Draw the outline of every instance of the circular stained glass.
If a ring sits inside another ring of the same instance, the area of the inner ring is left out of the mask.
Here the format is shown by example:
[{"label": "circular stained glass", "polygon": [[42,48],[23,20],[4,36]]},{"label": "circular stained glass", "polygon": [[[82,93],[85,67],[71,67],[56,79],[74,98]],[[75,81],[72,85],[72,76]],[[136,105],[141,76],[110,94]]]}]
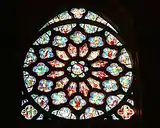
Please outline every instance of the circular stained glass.
[{"label": "circular stained glass", "polygon": [[[23,70],[23,74],[26,91],[34,101],[43,110],[49,114],[66,119],[89,119],[99,117],[106,114],[117,106],[123,99],[130,87],[133,79],[132,72],[132,66],[131,59],[121,39],[117,38],[118,32],[111,24],[109,21],[105,20],[97,14],[83,8],[72,8],[71,10],[61,13],[52,19],[41,28],[41,34],[33,44],[27,53],[24,61]],[[26,119],[30,119],[37,114],[36,108],[32,106],[28,106],[35,111],[29,118],[29,112],[27,115],[28,107],[23,110],[22,114]]]}]

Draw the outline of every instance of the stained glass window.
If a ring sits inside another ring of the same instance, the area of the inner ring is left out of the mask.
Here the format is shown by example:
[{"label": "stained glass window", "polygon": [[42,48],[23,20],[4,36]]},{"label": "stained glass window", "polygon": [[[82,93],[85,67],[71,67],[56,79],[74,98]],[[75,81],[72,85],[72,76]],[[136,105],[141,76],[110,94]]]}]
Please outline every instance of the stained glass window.
[{"label": "stained glass window", "polygon": [[[21,105],[21,115],[28,120],[41,120],[46,119],[50,120],[54,117],[73,120],[82,120],[96,118],[106,120],[128,120],[136,117],[137,112],[135,108],[135,102],[133,97],[132,86],[134,86],[135,75],[133,69],[133,61],[131,56],[128,52],[123,41],[119,38],[117,30],[113,27],[111,22],[106,20],[101,16],[89,10],[82,8],[73,8],[64,12],[63,12],[56,16],[44,25],[39,31],[44,31],[39,38],[35,41],[26,54],[24,61],[23,68],[24,89],[22,93],[23,97]],[[70,21],[70,23],[65,24],[63,21]],[[62,23],[61,25],[57,25],[58,21]],[[71,22],[71,19],[76,19]],[[30,97],[30,98],[24,96],[26,95]],[[100,27],[99,24],[103,24]]]}]

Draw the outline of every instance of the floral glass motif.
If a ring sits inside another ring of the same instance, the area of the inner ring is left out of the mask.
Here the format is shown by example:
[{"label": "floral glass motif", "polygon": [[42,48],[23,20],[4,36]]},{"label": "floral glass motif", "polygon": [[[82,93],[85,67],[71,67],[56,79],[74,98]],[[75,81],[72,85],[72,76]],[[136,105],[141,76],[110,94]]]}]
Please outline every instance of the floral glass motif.
[{"label": "floral glass motif", "polygon": [[49,68],[43,63],[38,63],[37,66],[36,65],[33,69],[33,73],[34,72],[39,76],[43,76],[45,73],[49,71]]},{"label": "floral glass motif", "polygon": [[[33,100],[31,101],[26,97],[22,100],[21,105],[22,109],[21,114],[28,120],[41,120],[45,119],[52,120],[52,115],[66,119],[78,120],[94,118],[100,118],[116,120],[124,119],[125,120],[130,119],[135,113],[133,107],[135,106],[134,101],[126,96],[130,90],[129,88],[132,84],[134,76],[131,71],[132,67],[132,60],[130,55],[126,49],[124,48],[125,44],[123,44],[121,39],[116,36],[118,33],[109,21],[93,12],[86,10],[83,8],[72,8],[71,10],[63,12],[51,19],[40,30],[42,34],[38,38],[33,44],[33,47],[29,49],[24,60],[23,69],[24,88],[27,90],[22,92],[23,98],[26,94],[31,96]],[[39,108],[34,108],[31,103],[34,102],[40,106]],[[120,101],[127,99],[124,101],[120,106]],[[56,22],[61,22],[60,25],[54,23]],[[125,67],[129,71],[125,73]],[[109,27],[108,29],[104,31],[105,27]],[[110,110],[113,110],[113,113],[109,113]],[[43,113],[43,111],[47,112],[48,115]],[[127,101],[127,106],[123,103]],[[117,34],[113,34],[114,30]],[[123,94],[119,94],[122,90]],[[125,95],[128,99],[124,98]],[[54,27],[50,25],[54,24]]]},{"label": "floral glass motif", "polygon": [[102,84],[104,88],[103,87],[104,91],[108,92],[115,91],[118,89],[117,82],[115,80],[111,79],[110,80],[106,80],[102,82]]},{"label": "floral glass motif", "polygon": [[111,63],[113,64],[109,64],[111,65],[107,67],[106,70],[106,71],[110,72],[110,74],[114,76],[118,76],[120,72],[121,73],[123,71],[121,67],[117,65],[119,64],[115,63]]},{"label": "floral glass motif", "polygon": [[103,93],[93,92],[91,92],[90,95],[89,102],[93,104],[100,105],[104,103],[104,101],[103,101],[105,96],[104,95]]},{"label": "floral glass motif", "polygon": [[99,47],[103,46],[104,42],[103,42],[101,37],[99,36],[94,36],[96,37],[91,37],[87,40],[90,42],[90,47],[96,48]]},{"label": "floral glass motif", "polygon": [[57,93],[54,93],[51,95],[52,103],[55,105],[63,104],[67,102],[66,95],[64,92],[61,91]]},{"label": "floral glass motif", "polygon": [[39,51],[40,57],[41,59],[52,58],[54,55],[52,51],[52,48],[51,47],[47,47],[45,48],[41,48]]},{"label": "floral glass motif", "polygon": [[88,70],[88,68],[89,67],[85,66],[85,62],[83,61],[78,61],[80,62],[74,61],[71,62],[71,67],[70,65],[67,69],[70,73],[73,78],[78,77],[82,78],[82,76],[83,78]]},{"label": "floral glass motif", "polygon": [[51,87],[53,86],[53,82],[50,80],[41,79],[39,83],[38,90],[46,92],[49,92],[53,89]]},{"label": "floral glass motif", "polygon": [[82,107],[86,105],[86,101],[80,96],[75,96],[69,103],[75,110],[79,110],[83,108]]},{"label": "floral glass motif", "polygon": [[70,36],[70,39],[74,41],[73,42],[76,44],[78,44],[82,43],[82,41],[86,39],[86,36],[79,31],[75,31],[77,32],[74,32],[74,34]]},{"label": "floral glass motif", "polygon": [[118,109],[117,113],[125,120],[127,120],[131,118],[134,114],[134,110],[132,109],[127,105],[123,105],[120,109]]},{"label": "floral glass motif", "polygon": [[21,112],[21,114],[26,118],[24,119],[30,120],[38,113],[36,109],[31,105],[27,105]]},{"label": "floral glass motif", "polygon": [[117,50],[108,48],[104,48],[103,51],[102,56],[103,58],[114,59],[116,58]]},{"label": "floral glass motif", "polygon": [[66,42],[69,40],[65,37],[59,36],[55,36],[53,41],[52,44],[53,46],[57,46],[61,48],[65,47],[66,46]]}]

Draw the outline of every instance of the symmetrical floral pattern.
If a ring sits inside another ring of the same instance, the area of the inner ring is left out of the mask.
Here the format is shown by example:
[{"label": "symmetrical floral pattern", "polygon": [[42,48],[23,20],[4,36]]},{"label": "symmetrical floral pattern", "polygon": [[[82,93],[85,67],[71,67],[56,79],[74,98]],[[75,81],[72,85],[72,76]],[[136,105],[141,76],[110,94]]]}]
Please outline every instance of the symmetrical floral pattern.
[{"label": "symmetrical floral pattern", "polygon": [[134,115],[134,110],[132,109],[127,105],[123,105],[117,112],[122,118],[126,120],[132,118],[130,117]]},{"label": "symmetrical floral pattern", "polygon": [[[66,11],[58,15],[45,24],[42,28],[49,27],[45,30],[52,29],[45,32],[33,43],[34,47],[27,52],[23,67],[24,68],[23,75],[26,90],[32,98],[34,102],[40,106],[40,108],[53,115],[66,119],[87,119],[99,117],[114,108],[117,113],[110,115],[113,120],[119,120],[121,117],[126,120],[130,118],[134,115],[134,111],[128,106],[124,105],[117,110],[118,105],[121,101],[132,84],[133,76],[131,69],[132,67],[131,59],[127,51],[124,46],[115,34],[96,24],[98,22],[117,32],[110,23],[98,15],[90,11],[87,11],[83,8],[74,8],[69,11],[71,12]],[[31,105],[27,105],[29,101],[28,99],[24,99],[22,103],[22,107],[26,107],[20,112],[24,117],[29,120],[35,116],[35,120],[42,120],[46,116],[41,112],[39,115],[37,109]],[[61,26],[50,27],[51,24],[61,21]],[[134,107],[134,101],[128,98],[127,102]],[[75,19],[73,23],[69,23],[65,24],[65,20],[69,21],[71,19]],[[85,23],[76,21],[81,21],[82,18]],[[128,69],[126,73],[125,67]]]}]

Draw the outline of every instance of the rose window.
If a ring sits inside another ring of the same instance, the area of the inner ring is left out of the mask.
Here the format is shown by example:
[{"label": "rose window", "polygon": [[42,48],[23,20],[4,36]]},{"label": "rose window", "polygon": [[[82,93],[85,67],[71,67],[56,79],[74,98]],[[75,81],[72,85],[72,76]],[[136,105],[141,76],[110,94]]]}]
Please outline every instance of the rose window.
[{"label": "rose window", "polygon": [[[124,100],[132,84],[133,76],[132,68],[133,68],[131,57],[128,53],[121,39],[117,36],[118,34],[117,30],[113,27],[109,21],[105,20],[100,16],[90,11],[80,8],[74,8],[60,14],[52,19],[41,28],[41,34],[33,44],[27,53],[24,61],[23,70],[23,74],[26,91],[25,92],[32,98],[34,102],[40,106],[41,110],[49,115],[59,117],[65,119],[88,119],[97,118],[103,116],[103,119],[107,113],[113,110],[118,106],[118,108],[116,115],[111,115],[112,119],[118,119],[121,117],[125,119],[131,118],[134,114],[133,106],[124,106],[120,107],[118,105]],[[36,106],[26,105],[21,114],[27,119],[38,118],[36,120],[43,119],[43,113],[37,116]],[[128,103],[133,103],[133,100],[127,99]]]}]

